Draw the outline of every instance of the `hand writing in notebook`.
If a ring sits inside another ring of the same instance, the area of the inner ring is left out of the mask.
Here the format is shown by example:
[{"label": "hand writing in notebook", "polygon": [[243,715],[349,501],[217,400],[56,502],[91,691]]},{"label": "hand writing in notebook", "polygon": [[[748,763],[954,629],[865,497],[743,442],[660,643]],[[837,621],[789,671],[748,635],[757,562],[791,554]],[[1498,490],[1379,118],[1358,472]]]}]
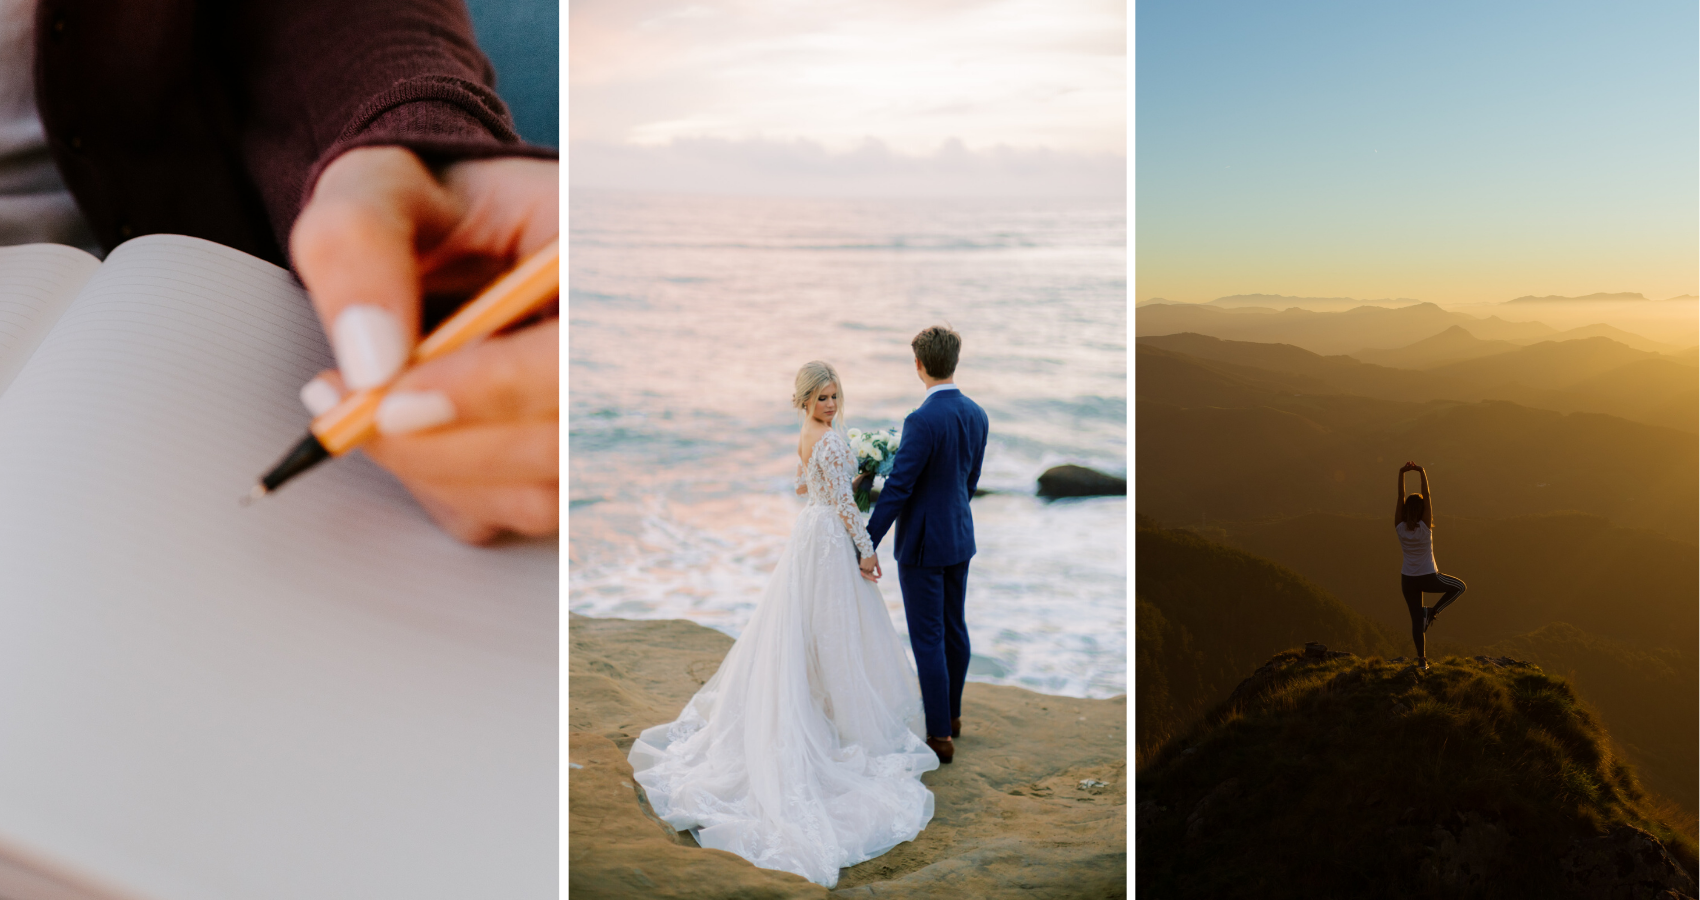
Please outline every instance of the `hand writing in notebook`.
[{"label": "hand writing in notebook", "polygon": [[[471,295],[505,269],[556,238],[558,230],[557,164],[533,159],[503,158],[457,162],[435,176],[409,151],[389,146],[349,150],[326,167],[293,229],[289,252],[330,338],[340,369],[317,376],[303,388],[302,399],[315,416],[335,403],[346,389],[380,385],[392,379],[421,335],[422,295]],[[363,446],[367,455],[397,476],[444,529],[464,541],[482,544],[507,531],[536,536],[558,530],[558,318],[552,317],[488,339],[408,371],[396,381],[376,414],[381,437]]]}]

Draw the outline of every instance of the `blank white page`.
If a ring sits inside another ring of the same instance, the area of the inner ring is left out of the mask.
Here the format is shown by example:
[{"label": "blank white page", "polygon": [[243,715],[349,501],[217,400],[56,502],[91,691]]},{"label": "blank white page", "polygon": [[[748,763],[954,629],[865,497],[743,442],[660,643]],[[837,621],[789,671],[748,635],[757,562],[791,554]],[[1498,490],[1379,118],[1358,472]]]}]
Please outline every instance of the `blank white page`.
[{"label": "blank white page", "polygon": [[59,316],[100,265],[100,260],[83,250],[56,244],[29,244],[0,247],[0,392],[4,390]]},{"label": "blank white page", "polygon": [[0,846],[142,898],[183,900],[555,897],[557,890],[557,544],[553,540],[486,549],[463,546],[441,533],[390,476],[357,454],[327,462],[248,509],[236,504],[256,478],[304,434],[308,419],[296,391],[331,358],[309,304],[287,272],[222,246],[184,237],[150,236],[122,244],[90,280],[0,400]]}]

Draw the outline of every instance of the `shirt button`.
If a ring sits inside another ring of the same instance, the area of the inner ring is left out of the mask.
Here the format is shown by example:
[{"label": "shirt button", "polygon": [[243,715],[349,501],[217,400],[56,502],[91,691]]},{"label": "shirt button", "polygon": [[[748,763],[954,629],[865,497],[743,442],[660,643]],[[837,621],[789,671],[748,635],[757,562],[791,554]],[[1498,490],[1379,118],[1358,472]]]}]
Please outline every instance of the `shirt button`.
[{"label": "shirt button", "polygon": [[80,151],[83,146],[83,142],[80,136],[73,135],[68,142],[71,149]]},{"label": "shirt button", "polygon": [[127,224],[121,224],[118,228],[118,234],[123,238],[128,238],[133,236],[133,230],[131,226]]}]

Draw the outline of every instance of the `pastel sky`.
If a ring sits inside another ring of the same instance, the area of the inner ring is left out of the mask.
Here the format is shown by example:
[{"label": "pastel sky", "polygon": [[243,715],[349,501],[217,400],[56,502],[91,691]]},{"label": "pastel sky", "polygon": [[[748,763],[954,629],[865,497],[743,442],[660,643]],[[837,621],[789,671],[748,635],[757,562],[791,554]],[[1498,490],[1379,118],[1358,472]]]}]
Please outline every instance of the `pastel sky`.
[{"label": "pastel sky", "polygon": [[569,175],[572,185],[756,193],[878,194],[1015,192],[1121,193],[1125,186],[1127,71],[1125,5],[1112,0],[712,0],[574,0],[569,6]]},{"label": "pastel sky", "polygon": [[1523,295],[1641,292],[1654,299],[1697,292],[1700,234],[1696,5],[1690,0],[1611,3],[1534,0],[1400,3],[1141,0],[1135,16],[1135,298],[1198,302],[1241,293],[1360,298],[1409,297],[1446,304],[1500,301]]}]

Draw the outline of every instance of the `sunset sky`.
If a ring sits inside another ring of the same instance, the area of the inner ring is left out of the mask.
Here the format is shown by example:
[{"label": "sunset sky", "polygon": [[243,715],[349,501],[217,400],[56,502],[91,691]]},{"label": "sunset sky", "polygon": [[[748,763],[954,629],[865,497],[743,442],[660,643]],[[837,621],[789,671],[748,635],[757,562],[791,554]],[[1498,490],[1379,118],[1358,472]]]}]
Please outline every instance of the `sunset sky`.
[{"label": "sunset sky", "polygon": [[825,195],[1038,193],[1119,194],[1124,190],[1127,80],[1125,5],[1114,0],[861,0],[857,2],[754,0],[696,3],[673,0],[575,0],[569,6],[570,179],[574,186]]},{"label": "sunset sky", "polygon": [[1146,0],[1136,5],[1136,300],[1202,301],[1240,293],[1359,298],[1408,297],[1447,304],[1498,301],[1524,295],[1640,292],[1657,299],[1697,291],[1697,6],[1690,0],[1611,4],[1568,2],[1297,3]]}]

